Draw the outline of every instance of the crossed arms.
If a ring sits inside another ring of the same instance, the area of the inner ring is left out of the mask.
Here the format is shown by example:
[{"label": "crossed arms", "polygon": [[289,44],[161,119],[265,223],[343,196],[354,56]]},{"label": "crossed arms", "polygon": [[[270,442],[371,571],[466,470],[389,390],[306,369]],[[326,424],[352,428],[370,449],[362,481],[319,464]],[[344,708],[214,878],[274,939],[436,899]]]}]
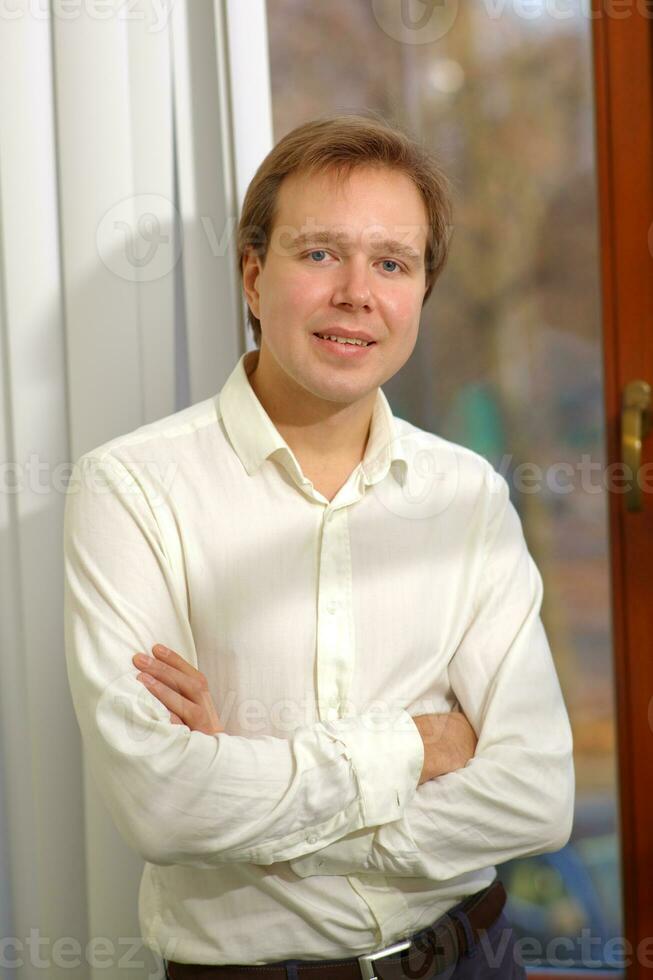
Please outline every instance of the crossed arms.
[{"label": "crossed arms", "polygon": [[[210,868],[226,862],[274,863],[287,860],[297,875],[362,873],[421,876],[439,881],[518,856],[560,848],[569,838],[573,816],[574,782],[571,729],[540,616],[542,582],[528,551],[504,480],[488,502],[483,573],[478,579],[474,614],[448,668],[451,686],[478,739],[475,753],[462,768],[422,781],[427,754],[415,721],[402,710],[389,711],[380,730],[376,711],[373,753],[365,715],[302,727],[289,738],[233,736],[172,723],[170,710],[137,680],[132,656],[162,639],[190,665],[198,661],[180,582],[170,564],[155,514],[116,457],[81,458],[113,491],[97,494],[85,487],[67,497],[64,532],[66,660],[73,701],[92,772],[116,824],[127,842],[149,862]],[[487,680],[481,697],[470,681],[480,670]]]}]

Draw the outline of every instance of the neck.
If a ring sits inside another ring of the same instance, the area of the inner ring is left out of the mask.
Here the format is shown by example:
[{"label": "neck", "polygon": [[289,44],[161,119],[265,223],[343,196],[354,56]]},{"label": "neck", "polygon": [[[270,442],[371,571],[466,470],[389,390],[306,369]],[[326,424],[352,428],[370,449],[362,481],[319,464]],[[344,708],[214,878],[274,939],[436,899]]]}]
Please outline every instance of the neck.
[{"label": "neck", "polygon": [[251,386],[266,412],[303,467],[327,470],[332,467],[339,469],[357,465],[363,458],[369,435],[372,415],[377,394],[376,389],[354,403],[337,403],[318,398],[297,384],[286,373],[265,370],[271,357],[261,359],[261,351],[252,351],[244,361]]}]

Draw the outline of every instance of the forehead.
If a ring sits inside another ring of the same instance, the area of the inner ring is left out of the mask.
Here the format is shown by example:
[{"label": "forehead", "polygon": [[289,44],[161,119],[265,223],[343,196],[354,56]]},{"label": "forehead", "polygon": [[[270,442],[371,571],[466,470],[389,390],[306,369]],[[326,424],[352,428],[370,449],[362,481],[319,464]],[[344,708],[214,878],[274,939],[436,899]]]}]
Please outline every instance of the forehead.
[{"label": "forehead", "polygon": [[312,173],[294,173],[285,178],[279,189],[275,214],[275,226],[297,234],[315,231],[330,231],[343,243],[354,244],[375,235],[385,234],[411,244],[423,253],[428,234],[428,213],[420,191],[411,179],[404,173],[381,166],[360,166],[336,180],[336,174],[331,171]]}]

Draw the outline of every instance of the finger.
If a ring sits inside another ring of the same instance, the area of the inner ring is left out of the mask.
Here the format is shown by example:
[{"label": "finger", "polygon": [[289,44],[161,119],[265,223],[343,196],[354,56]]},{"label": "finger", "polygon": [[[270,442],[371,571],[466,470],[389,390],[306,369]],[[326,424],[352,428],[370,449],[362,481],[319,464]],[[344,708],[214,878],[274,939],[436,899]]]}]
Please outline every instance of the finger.
[{"label": "finger", "polygon": [[164,663],[168,664],[191,677],[197,675],[199,671],[173,650],[161,644],[157,644],[151,648],[153,653],[156,658]]},{"label": "finger", "polygon": [[137,662],[135,666],[143,673],[154,677],[168,687],[184,696],[193,703],[198,703],[200,695],[203,689],[198,682],[199,672],[194,671],[195,677],[191,676],[168,663],[156,659],[145,666]]},{"label": "finger", "polygon": [[190,724],[193,717],[193,713],[196,708],[195,704],[176,691],[169,688],[165,684],[148,674],[137,674],[137,679],[162,703],[171,711],[181,718],[184,724]]},{"label": "finger", "polygon": [[181,718],[176,714],[174,712],[170,712],[170,719],[173,724],[185,724]]}]

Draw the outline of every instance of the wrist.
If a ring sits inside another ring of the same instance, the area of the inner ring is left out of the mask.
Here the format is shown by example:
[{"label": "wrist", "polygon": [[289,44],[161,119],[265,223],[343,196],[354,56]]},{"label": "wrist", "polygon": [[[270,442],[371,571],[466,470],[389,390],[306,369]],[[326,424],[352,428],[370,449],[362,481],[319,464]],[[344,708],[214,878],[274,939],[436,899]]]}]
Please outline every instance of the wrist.
[{"label": "wrist", "polygon": [[418,786],[422,783],[438,777],[448,771],[446,765],[443,734],[447,721],[447,714],[425,714],[412,717],[422,739],[424,747],[424,763]]}]

